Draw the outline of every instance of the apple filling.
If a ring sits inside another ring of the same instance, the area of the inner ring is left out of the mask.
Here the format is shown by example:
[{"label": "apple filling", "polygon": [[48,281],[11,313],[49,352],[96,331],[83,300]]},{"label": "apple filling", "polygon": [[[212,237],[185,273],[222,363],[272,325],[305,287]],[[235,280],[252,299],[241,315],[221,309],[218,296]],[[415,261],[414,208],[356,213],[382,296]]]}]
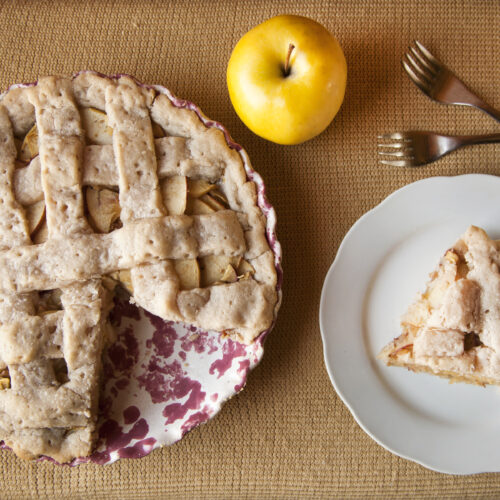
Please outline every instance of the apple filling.
[{"label": "apple filling", "polygon": [[10,389],[11,385],[11,381],[8,367],[6,367],[0,370],[0,390]]},{"label": "apple filling", "polygon": [[37,315],[43,315],[62,310],[63,308],[61,301],[62,292],[60,289],[42,291],[38,292],[38,301],[36,305],[37,309]]},{"label": "apple filling", "polygon": [[64,358],[57,358],[52,360],[52,367],[54,371],[54,375],[56,380],[59,384],[63,384],[69,381],[68,372],[68,367],[66,362]]},{"label": "apple filling", "polygon": [[[162,179],[159,186],[167,215],[197,215],[208,214],[229,208],[228,201],[217,184],[211,183],[204,179],[195,179],[179,175]],[[233,282],[249,278],[255,271],[250,263],[241,257],[207,256],[195,259],[177,260],[173,262],[179,280],[180,290],[186,290]],[[85,186],[84,191],[85,212],[92,229],[97,233],[108,233],[121,227],[119,193],[117,188],[106,186]],[[87,145],[111,145],[113,130],[109,127],[106,112],[93,108],[81,108],[80,112]],[[29,205],[23,205],[28,223],[29,233],[34,244],[44,243],[49,238],[45,214],[45,201],[41,200]],[[38,155],[38,126],[34,125],[22,139],[16,138],[18,168],[23,168]],[[114,284],[118,284],[129,293],[133,293],[132,282],[129,270],[122,270],[109,274],[111,282],[103,283],[105,287],[112,289]],[[60,296],[54,291],[40,293],[40,314],[61,309]],[[154,138],[166,137],[165,131],[154,121],[152,125]]]}]

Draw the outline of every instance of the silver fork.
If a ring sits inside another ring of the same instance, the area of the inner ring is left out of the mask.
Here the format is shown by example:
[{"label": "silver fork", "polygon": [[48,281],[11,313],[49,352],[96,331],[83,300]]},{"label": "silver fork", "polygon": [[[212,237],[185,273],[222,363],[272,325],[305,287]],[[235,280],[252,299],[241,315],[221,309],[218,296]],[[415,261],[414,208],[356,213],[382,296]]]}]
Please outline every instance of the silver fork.
[{"label": "silver fork", "polygon": [[430,163],[447,154],[463,146],[468,145],[500,142],[500,134],[473,135],[463,136],[448,136],[426,131],[410,131],[382,135],[378,136],[379,140],[385,141],[378,144],[379,150],[377,154],[390,157],[395,159],[380,159],[381,164],[400,167],[415,167]]},{"label": "silver fork", "polygon": [[477,108],[485,112],[498,121],[500,121],[500,112],[485,102],[472,92],[457,76],[435,57],[419,42],[415,41],[413,46],[411,46],[402,61],[403,66],[411,79],[425,94],[436,101],[447,104],[454,104],[470,106]]}]

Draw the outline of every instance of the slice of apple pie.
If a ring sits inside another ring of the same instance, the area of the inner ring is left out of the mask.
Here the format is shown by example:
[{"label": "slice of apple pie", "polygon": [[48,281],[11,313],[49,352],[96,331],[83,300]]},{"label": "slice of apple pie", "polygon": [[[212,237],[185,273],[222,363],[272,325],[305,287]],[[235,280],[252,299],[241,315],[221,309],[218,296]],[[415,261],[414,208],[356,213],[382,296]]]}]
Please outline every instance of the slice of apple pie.
[{"label": "slice of apple pie", "polygon": [[229,145],[223,131],[208,122],[193,105],[176,99],[164,88],[145,86],[126,76],[111,78],[84,71],[72,78],[46,77],[31,85],[12,86],[0,99],[0,438],[19,455],[28,458],[46,455],[62,463],[90,453],[94,444],[102,351],[114,338],[107,318],[116,285],[128,290],[133,302],[163,319],[184,322],[228,335],[246,344],[271,327],[279,305],[275,256],[266,239],[266,220],[258,205],[256,184],[248,179],[241,153]]},{"label": "slice of apple pie", "polygon": [[416,372],[426,372],[447,378],[454,382],[464,382],[481,385],[490,384],[500,384],[500,241],[491,240],[483,229],[471,226],[452,248],[446,251],[437,268],[432,274],[426,289],[409,308],[401,320],[402,334],[384,348],[378,357],[388,365],[402,366]]}]

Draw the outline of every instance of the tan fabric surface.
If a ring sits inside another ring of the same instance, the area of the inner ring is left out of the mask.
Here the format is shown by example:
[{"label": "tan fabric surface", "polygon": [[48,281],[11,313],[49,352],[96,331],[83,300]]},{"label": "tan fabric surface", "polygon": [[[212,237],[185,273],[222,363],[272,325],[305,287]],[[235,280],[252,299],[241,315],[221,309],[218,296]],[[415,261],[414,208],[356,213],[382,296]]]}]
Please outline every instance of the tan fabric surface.
[{"label": "tan fabric surface", "polygon": [[[318,320],[319,299],[323,278],[344,235],[355,220],[394,190],[419,178],[475,172],[500,174],[500,145],[488,145],[462,150],[424,169],[407,170],[382,167],[376,164],[376,134],[413,127],[453,133],[474,133],[499,130],[500,126],[477,110],[436,105],[418,92],[400,68],[400,58],[410,41],[417,37],[459,73],[487,101],[500,108],[500,35],[500,2],[463,0],[436,1],[267,1],[101,2],[3,2],[0,6],[0,88],[14,82],[31,81],[44,74],[68,74],[87,67],[104,73],[129,72],[144,82],[166,84],[175,94],[198,103],[207,115],[224,123],[238,142],[242,143],[268,185],[268,194],[277,211],[284,256],[285,281],[284,300],[277,326],[267,342],[263,363],[251,374],[246,390],[226,404],[215,419],[190,433],[179,443],[140,460],[123,460],[110,466],[85,465],[73,468],[23,462],[8,451],[0,452],[0,498],[105,498],[294,498],[431,497],[500,497],[500,474],[455,477],[438,474],[390,454],[365,435],[335,393],[324,368]],[[300,146],[284,147],[265,142],[248,131],[234,113],[225,87],[225,69],[232,48],[242,34],[262,20],[280,13],[298,13],[315,18],[337,35],[345,51],[349,69],[346,101],[334,124],[318,138]]]}]

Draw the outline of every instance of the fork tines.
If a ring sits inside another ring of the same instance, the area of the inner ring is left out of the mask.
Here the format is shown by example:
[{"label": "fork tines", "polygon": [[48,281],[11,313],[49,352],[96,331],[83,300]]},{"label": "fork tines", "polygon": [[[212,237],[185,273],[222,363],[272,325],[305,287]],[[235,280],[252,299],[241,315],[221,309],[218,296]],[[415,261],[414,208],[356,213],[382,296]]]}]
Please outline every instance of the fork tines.
[{"label": "fork tines", "polygon": [[414,45],[410,46],[409,49],[402,61],[402,64],[405,70],[411,79],[423,92],[427,93],[430,89],[435,79],[436,79],[443,67],[442,63],[433,56],[419,41],[415,40]]},{"label": "fork tines", "polygon": [[[378,154],[382,156],[393,157],[399,158],[394,160],[384,159],[379,159],[380,163],[391,166],[399,166],[401,167],[410,166],[413,159],[411,143],[411,139],[405,136],[404,134],[397,132],[398,133],[384,134],[378,136],[379,141],[385,141],[383,142],[379,142],[378,147],[379,148]],[[384,142],[386,141],[393,141],[391,142]]]}]

